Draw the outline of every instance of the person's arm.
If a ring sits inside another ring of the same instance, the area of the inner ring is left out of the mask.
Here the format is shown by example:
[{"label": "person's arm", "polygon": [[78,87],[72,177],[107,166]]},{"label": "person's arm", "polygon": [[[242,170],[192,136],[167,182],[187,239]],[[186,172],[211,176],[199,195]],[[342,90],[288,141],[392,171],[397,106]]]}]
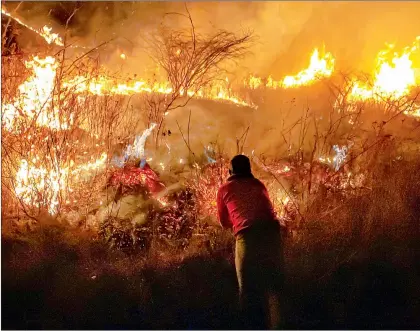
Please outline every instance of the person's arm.
[{"label": "person's arm", "polygon": [[218,217],[220,224],[225,228],[231,228],[232,226],[231,222],[230,221],[228,210],[226,205],[223,200],[223,192],[220,188],[217,194],[217,201]]}]

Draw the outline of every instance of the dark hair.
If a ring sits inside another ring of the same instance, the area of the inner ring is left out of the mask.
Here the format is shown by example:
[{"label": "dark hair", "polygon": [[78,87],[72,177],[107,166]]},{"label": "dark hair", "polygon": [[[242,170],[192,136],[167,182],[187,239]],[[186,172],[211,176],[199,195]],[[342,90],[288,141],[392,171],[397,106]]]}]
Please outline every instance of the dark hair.
[{"label": "dark hair", "polygon": [[251,168],[250,161],[248,157],[244,155],[236,155],[236,156],[232,158],[231,162],[232,170],[233,174],[251,174]]}]

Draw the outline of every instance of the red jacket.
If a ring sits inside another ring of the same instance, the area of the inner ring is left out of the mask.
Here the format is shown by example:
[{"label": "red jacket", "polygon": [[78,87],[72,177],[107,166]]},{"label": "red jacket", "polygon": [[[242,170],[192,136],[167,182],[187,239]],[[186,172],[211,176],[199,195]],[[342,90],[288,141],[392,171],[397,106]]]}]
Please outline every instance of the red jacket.
[{"label": "red jacket", "polygon": [[229,177],[227,183],[221,186],[218,192],[217,197],[218,217],[222,226],[226,228],[232,228],[235,235],[254,224],[256,222],[276,220],[276,216],[266,188],[263,183],[251,175],[244,176],[234,175]]}]

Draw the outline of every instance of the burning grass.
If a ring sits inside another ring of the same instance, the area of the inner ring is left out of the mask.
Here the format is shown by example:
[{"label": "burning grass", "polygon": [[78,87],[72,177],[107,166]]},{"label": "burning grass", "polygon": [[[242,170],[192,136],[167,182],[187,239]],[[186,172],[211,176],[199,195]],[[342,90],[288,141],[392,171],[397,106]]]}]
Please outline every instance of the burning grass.
[{"label": "burning grass", "polygon": [[[367,326],[385,327],[418,325],[415,295],[409,294],[405,282],[420,289],[417,271],[419,227],[418,199],[420,195],[418,122],[415,113],[418,103],[410,54],[418,49],[414,46],[387,60],[382,52],[371,85],[350,78],[338,79],[333,73],[335,61],[331,54],[313,53],[309,68],[275,83],[270,77],[265,85],[256,76],[236,95],[229,79],[216,79],[217,67],[202,67],[202,57],[197,57],[196,68],[204,74],[199,77],[188,67],[198,47],[205,53],[217,49],[217,62],[224,53],[228,57],[242,54],[244,41],[231,34],[216,34],[216,44],[206,43],[205,37],[166,31],[166,38],[155,40],[160,50],[173,43],[158,61],[167,71],[169,82],[141,80],[132,81],[111,75],[101,67],[95,57],[68,58],[64,48],[55,57],[42,55],[26,58],[15,55],[2,58],[2,206],[3,270],[9,271],[3,279],[8,327],[132,328],[205,327],[222,328],[229,325],[235,313],[233,307],[220,318],[208,312],[222,302],[231,307],[234,301],[233,236],[220,228],[216,220],[216,190],[226,178],[231,151],[225,151],[228,141],[205,142],[198,150],[190,138],[190,113],[186,133],[179,124],[178,143],[184,146],[187,154],[176,155],[166,138],[175,133],[164,126],[169,112],[180,109],[192,98],[228,102],[233,105],[252,106],[264,116],[270,107],[281,113],[275,127],[276,142],[265,151],[257,143],[267,131],[250,142],[249,127],[236,137],[236,153],[246,152],[251,157],[255,174],[266,184],[279,217],[290,229],[285,240],[286,270],[290,285],[286,295],[286,324],[296,328]],[[287,98],[292,89],[299,96],[319,91],[317,109],[308,105],[301,111],[279,105],[278,95]],[[383,303],[397,298],[403,307],[390,318],[385,315],[392,309]],[[389,270],[389,282],[378,289],[374,284]],[[404,294],[386,297],[381,294],[388,291],[402,290]],[[226,285],[227,295],[207,284]],[[148,136],[154,137],[155,145],[144,147]],[[13,298],[19,298],[25,306],[20,310]],[[346,285],[352,289],[352,296],[347,296]],[[28,301],[25,292],[36,293]],[[400,279],[396,275],[399,270],[405,270]],[[158,302],[166,305],[163,313]],[[373,313],[364,316],[363,309]],[[395,75],[402,79],[394,82]]]},{"label": "burning grass", "polygon": [[[235,321],[235,288],[231,234],[210,225],[203,219],[190,224],[192,232],[184,232],[174,228],[163,229],[169,219],[172,226],[179,216],[169,209],[155,219],[160,226],[154,238],[152,227],[131,227],[131,223],[113,219],[103,223],[103,228],[109,227],[109,221],[120,228],[111,230],[114,242],[126,243],[126,247],[115,245],[111,250],[100,236],[82,229],[61,225],[38,226],[32,230],[3,234],[3,270],[8,270],[3,279],[3,312],[3,325],[20,328],[74,327],[85,328],[115,327],[128,328],[164,328],[184,326],[230,328]],[[302,211],[304,219],[286,239],[286,272],[288,283],[285,316],[288,328],[323,328],[336,326],[352,328],[364,327],[373,325],[377,328],[404,327],[416,327],[419,322],[416,314],[419,279],[416,275],[418,255],[419,217],[417,205],[420,194],[419,164],[415,157],[392,161],[392,154],[385,153],[391,146],[386,146],[375,168],[375,180],[372,187],[362,194],[349,196],[337,191],[319,190],[311,196],[311,204],[306,212]],[[224,313],[214,308],[223,301]],[[26,287],[32,294],[23,300]],[[186,211],[180,204],[175,212]],[[11,298],[20,298],[18,307]],[[180,238],[188,241],[187,245],[181,244]],[[41,279],[48,279],[48,287],[44,283]],[[174,239],[168,233],[177,234]]]}]

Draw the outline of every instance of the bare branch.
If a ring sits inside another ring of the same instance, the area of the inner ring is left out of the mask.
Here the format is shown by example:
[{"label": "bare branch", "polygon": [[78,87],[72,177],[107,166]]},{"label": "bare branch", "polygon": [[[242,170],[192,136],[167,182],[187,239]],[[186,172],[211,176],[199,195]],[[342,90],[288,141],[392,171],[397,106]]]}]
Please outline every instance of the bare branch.
[{"label": "bare branch", "polygon": [[158,144],[158,139],[164,118],[163,117],[165,113],[171,110],[185,106],[193,96],[201,91],[220,75],[221,71],[221,65],[229,61],[231,61],[243,56],[251,45],[252,37],[250,33],[239,36],[224,30],[217,31],[210,35],[202,35],[196,32],[193,20],[186,4],[185,7],[187,14],[179,13],[168,13],[165,15],[178,15],[187,19],[190,25],[190,29],[181,29],[175,30],[161,25],[160,34],[149,37],[146,41],[149,46],[149,55],[160,67],[164,69],[172,89],[171,95],[158,111],[154,108],[153,112],[159,117],[154,120],[160,123],[155,133],[156,135],[156,147]]}]

